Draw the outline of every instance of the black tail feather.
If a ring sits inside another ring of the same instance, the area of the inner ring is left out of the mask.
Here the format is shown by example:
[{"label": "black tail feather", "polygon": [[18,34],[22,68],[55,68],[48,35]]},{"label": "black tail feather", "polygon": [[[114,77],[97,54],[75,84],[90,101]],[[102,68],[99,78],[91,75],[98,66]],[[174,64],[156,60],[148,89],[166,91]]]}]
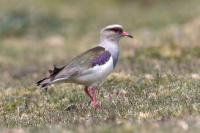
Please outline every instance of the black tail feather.
[{"label": "black tail feather", "polygon": [[40,80],[36,83],[37,85],[38,86],[45,89],[46,91],[51,82],[50,78],[46,77],[44,79]]},{"label": "black tail feather", "polygon": [[49,78],[46,77],[44,78],[43,79],[36,82],[37,86],[40,86],[43,81]]},{"label": "black tail feather", "polygon": [[49,70],[49,73],[51,78],[58,74],[65,66],[61,67],[60,68],[54,65],[54,69],[53,70]]},{"label": "black tail feather", "polygon": [[56,67],[54,64],[54,69],[53,70],[49,70],[49,74],[51,74],[49,76],[44,78],[40,80],[36,83],[38,87],[39,85],[40,87],[45,89],[46,91],[47,89],[47,87],[51,84],[54,79],[54,78],[65,66],[58,68],[60,67]]}]

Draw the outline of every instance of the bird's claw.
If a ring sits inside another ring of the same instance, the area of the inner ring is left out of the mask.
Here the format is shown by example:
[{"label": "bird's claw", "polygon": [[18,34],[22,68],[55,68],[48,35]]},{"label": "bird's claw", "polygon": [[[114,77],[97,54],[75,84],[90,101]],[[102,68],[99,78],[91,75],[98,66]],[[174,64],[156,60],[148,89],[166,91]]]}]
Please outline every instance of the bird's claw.
[{"label": "bird's claw", "polygon": [[92,105],[95,110],[100,108],[100,104],[96,102],[92,102]]}]

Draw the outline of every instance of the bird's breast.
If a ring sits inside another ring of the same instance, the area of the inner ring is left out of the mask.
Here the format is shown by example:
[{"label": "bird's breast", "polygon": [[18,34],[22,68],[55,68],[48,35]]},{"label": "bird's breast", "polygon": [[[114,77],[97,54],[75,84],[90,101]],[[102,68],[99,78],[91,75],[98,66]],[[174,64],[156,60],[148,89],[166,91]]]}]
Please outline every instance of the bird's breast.
[{"label": "bird's breast", "polygon": [[100,82],[105,78],[112,72],[114,67],[113,62],[113,60],[112,55],[109,60],[104,64],[100,65],[95,65],[94,67],[90,68],[89,69],[84,71],[81,75],[77,77],[76,82],[87,85],[96,84],[94,83]]}]

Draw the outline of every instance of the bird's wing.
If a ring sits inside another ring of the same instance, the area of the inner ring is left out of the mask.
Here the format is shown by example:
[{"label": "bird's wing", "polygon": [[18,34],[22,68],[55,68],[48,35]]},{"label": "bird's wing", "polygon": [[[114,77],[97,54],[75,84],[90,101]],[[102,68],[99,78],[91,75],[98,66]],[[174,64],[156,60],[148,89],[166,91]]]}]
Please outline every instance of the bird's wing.
[{"label": "bird's wing", "polygon": [[72,79],[82,74],[84,71],[89,69],[97,65],[101,65],[105,63],[109,60],[111,56],[110,52],[105,50],[106,49],[100,46],[98,46],[93,48],[92,48],[76,57],[67,65],[60,68],[56,68],[55,66],[53,71],[50,70],[50,72],[52,80],[57,80]]}]

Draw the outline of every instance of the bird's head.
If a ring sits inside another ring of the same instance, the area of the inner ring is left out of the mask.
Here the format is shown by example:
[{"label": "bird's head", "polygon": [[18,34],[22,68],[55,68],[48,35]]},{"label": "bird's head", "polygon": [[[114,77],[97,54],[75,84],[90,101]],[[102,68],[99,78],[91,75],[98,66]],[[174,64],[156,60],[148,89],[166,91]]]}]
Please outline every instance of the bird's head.
[{"label": "bird's head", "polygon": [[129,34],[130,33],[124,31],[122,26],[117,24],[112,24],[114,25],[109,25],[102,29],[101,32],[101,39],[106,39],[110,41],[119,41],[121,38],[126,36],[127,37],[133,38],[133,36]]}]

